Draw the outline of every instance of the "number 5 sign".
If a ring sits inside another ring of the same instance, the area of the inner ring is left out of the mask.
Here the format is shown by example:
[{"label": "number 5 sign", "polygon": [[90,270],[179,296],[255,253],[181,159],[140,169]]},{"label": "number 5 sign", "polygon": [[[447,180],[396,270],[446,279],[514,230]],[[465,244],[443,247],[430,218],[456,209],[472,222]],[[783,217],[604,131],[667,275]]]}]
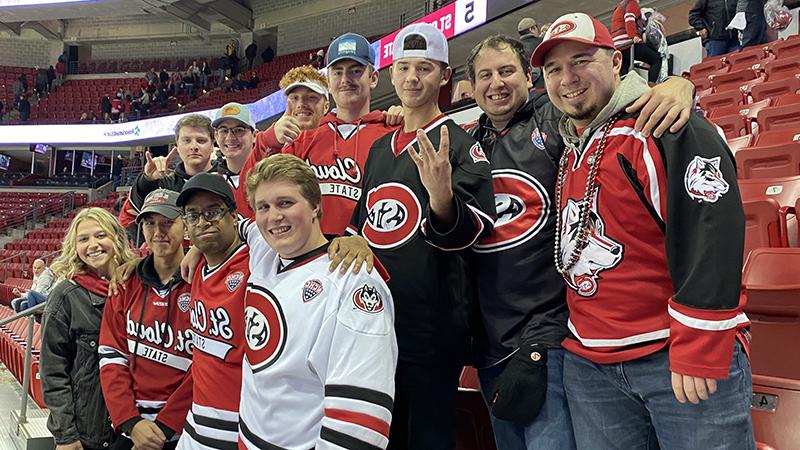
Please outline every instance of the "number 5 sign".
[{"label": "number 5 sign", "polygon": [[487,0],[458,0],[456,4],[455,26],[454,35],[458,35],[462,33],[485,23],[486,17],[487,6],[486,4]]}]

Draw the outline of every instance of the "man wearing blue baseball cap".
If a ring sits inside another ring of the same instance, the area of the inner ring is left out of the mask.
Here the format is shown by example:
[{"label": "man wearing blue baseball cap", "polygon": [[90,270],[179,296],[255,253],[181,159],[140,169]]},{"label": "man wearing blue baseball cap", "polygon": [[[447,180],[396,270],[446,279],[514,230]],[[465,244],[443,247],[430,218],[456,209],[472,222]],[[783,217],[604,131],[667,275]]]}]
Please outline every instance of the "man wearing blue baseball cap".
[{"label": "man wearing blue baseball cap", "polygon": [[[270,130],[256,140],[272,147],[283,147],[281,152],[293,154],[308,162],[317,175],[322,191],[322,207],[324,214],[321,222],[323,233],[328,236],[342,235],[358,200],[362,196],[363,169],[372,144],[380,137],[395,130],[400,118],[377,111],[370,112],[371,92],[378,84],[378,72],[375,68],[376,58],[375,52],[367,39],[355,33],[346,33],[333,40],[327,51],[327,83],[329,91],[336,105],[336,110],[325,115],[317,128],[303,131],[289,115],[290,111]],[[276,136],[273,142],[271,132]]]}]

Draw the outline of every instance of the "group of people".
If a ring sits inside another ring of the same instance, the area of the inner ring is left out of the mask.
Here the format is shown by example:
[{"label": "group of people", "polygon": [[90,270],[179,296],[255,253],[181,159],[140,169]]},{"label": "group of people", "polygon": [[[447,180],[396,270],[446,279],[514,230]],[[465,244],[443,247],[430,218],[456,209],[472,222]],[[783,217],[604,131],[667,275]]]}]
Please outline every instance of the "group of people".
[{"label": "group of people", "polygon": [[765,0],[696,0],[689,13],[688,22],[701,38],[708,56],[716,56],[739,50],[743,48],[765,44],[769,39],[767,23],[765,16]]},{"label": "group of people", "polygon": [[[411,24],[396,35],[389,75],[401,105],[385,113],[370,110],[371,93],[379,81],[374,50],[365,37],[349,32],[332,41],[326,53],[326,75],[308,66],[291,69],[279,83],[288,100],[285,114],[267,130],[258,133],[248,107],[234,102],[221,107],[213,121],[191,114],[176,124],[176,146],[166,157],[149,155],[118,221],[100,209],[84,209],[74,218],[53,271],[66,278],[50,294],[45,314],[40,371],[45,401],[51,411],[49,426],[60,449],[87,448],[454,449],[456,394],[462,365],[475,364],[499,449],[755,448],[749,410],[748,321],[739,295],[744,222],[732,155],[712,123],[691,113],[693,86],[686,80],[673,77],[652,88],[633,71],[622,77],[623,56],[606,26],[584,13],[569,13],[555,20],[528,59],[521,41],[498,34],[476,44],[465,65],[482,117],[466,132],[438,108],[439,89],[452,77],[446,37],[430,24]],[[141,230],[152,254],[136,264],[120,222]],[[532,91],[531,67],[539,67],[548,92]],[[132,263],[136,271],[114,297],[109,290]],[[223,158],[210,158],[216,141]]]}]

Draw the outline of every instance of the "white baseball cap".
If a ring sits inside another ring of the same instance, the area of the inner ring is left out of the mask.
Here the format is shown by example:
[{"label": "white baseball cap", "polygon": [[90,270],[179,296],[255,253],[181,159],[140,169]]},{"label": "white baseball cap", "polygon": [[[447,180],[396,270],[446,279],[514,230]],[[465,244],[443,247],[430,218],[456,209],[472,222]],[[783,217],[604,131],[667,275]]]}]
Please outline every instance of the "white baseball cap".
[{"label": "white baseball cap", "polygon": [[[447,39],[438,29],[431,25],[426,23],[418,23],[409,25],[403,29],[396,35],[393,45],[393,60],[396,61],[405,58],[421,57],[441,62],[449,65],[449,53]],[[406,50],[404,47],[404,42],[407,37],[412,35],[417,35],[421,37],[425,40],[425,49],[412,49]]]},{"label": "white baseball cap", "polygon": [[323,96],[328,97],[329,91],[325,87],[318,83],[314,81],[308,80],[302,81],[297,81],[290,84],[284,89],[284,93],[288,96],[292,90],[298,87],[305,87]]}]

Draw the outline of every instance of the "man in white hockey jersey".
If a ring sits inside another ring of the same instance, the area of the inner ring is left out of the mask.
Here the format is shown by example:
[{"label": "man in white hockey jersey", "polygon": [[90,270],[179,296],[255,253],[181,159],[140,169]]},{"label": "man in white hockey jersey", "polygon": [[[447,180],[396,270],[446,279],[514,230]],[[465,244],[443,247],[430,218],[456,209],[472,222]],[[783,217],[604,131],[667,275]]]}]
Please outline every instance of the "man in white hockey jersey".
[{"label": "man in white hockey jersey", "polygon": [[394,306],[390,292],[378,273],[329,272],[328,242],[320,229],[321,191],[315,174],[307,164],[295,156],[282,153],[260,161],[247,181],[248,197],[256,215],[255,223],[242,222],[242,232],[250,248],[250,274],[245,303],[246,341],[239,423],[240,448],[347,449],[361,448],[382,449],[387,448],[394,396],[394,376],[398,352],[394,329]]}]

